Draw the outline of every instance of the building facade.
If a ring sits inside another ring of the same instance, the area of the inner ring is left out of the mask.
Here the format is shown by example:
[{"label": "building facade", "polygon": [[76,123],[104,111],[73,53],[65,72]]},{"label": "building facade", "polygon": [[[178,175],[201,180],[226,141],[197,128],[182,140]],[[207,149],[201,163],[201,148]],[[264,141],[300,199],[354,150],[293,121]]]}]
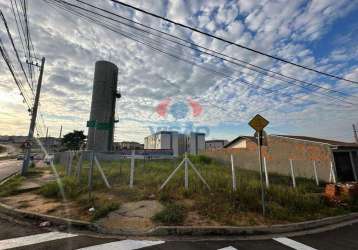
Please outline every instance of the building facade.
[{"label": "building facade", "polygon": [[140,150],[144,149],[144,144],[141,144],[137,142],[131,141],[123,141],[121,142],[114,142],[113,145],[113,150],[116,151],[125,149],[126,150]]},{"label": "building facade", "polygon": [[206,141],[205,142],[205,150],[215,150],[223,148],[228,142],[227,140],[208,140]]},{"label": "building facade", "polygon": [[197,155],[200,153],[205,151],[205,134],[203,133],[197,133],[191,132],[187,137],[187,152],[189,152],[189,154],[196,155]]},{"label": "building facade", "polygon": [[176,156],[182,155],[186,152],[190,153],[195,155],[205,150],[205,134],[201,133],[191,133],[188,135],[181,134],[175,131],[161,131],[144,138],[144,149],[170,149],[173,151],[173,155]]},{"label": "building facade", "polygon": [[[314,165],[316,166],[319,179],[327,182],[331,180],[331,167],[338,181],[352,181],[357,180],[358,166],[358,144],[302,136],[280,135],[269,135],[266,139],[267,145],[262,146],[262,156],[266,162],[268,172],[286,175],[290,175],[290,164],[292,163],[296,177],[314,178]],[[207,151],[205,154],[223,161],[229,163],[231,153],[234,157],[236,167],[259,171],[256,138],[248,136],[240,136],[227,144],[224,149],[213,151]]]}]

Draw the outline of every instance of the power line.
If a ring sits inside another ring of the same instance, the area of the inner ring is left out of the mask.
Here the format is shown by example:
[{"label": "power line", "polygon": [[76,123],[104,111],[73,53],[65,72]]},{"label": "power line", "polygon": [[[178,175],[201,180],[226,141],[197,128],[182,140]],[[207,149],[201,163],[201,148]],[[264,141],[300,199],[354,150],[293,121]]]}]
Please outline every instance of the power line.
[{"label": "power line", "polygon": [[[52,0],[59,3],[60,4],[64,5],[68,5],[93,14],[103,17],[122,24],[141,31],[147,32],[149,32],[119,21],[115,19],[111,18],[81,7],[64,1],[58,0]],[[230,61],[224,58],[214,55],[211,54],[207,52],[193,48],[189,46],[179,43],[179,45],[186,46],[187,48],[196,50],[209,55],[223,60],[228,61],[237,65],[247,68],[245,65],[240,65],[235,62]],[[308,85],[309,85],[320,88],[324,90],[327,90],[331,92],[336,92],[341,94],[346,95],[345,93],[327,88],[314,84],[306,82],[300,81],[302,82]],[[355,104],[343,99],[336,97],[334,97],[320,92],[316,94],[318,94],[326,96],[330,98],[344,102],[350,104]],[[298,86],[306,90],[311,91],[313,91],[305,86],[304,86],[287,81],[286,80],[287,83]],[[94,8],[102,10],[102,9],[92,5],[85,3],[81,0],[77,0],[75,1],[80,2],[90,6]],[[104,11],[111,14],[118,16],[118,15],[108,11],[104,10],[102,11]],[[280,79],[274,78],[278,80],[285,81],[282,79]],[[253,71],[255,71],[259,73],[263,73],[256,70]],[[82,12],[75,11],[77,14]],[[178,43],[175,41],[171,40],[169,41],[173,42]],[[149,39],[153,40],[152,38],[148,37]],[[294,79],[294,80],[299,81],[301,80]],[[158,42],[155,39],[154,42]],[[195,44],[191,44],[196,46],[198,46]],[[247,69],[253,70],[253,69],[249,68]],[[164,32],[163,32],[161,33],[168,34]],[[149,34],[156,35],[152,33],[151,33]],[[207,48],[202,47],[205,49]],[[274,76],[269,76],[272,77]]]},{"label": "power line", "polygon": [[271,55],[261,51],[247,47],[220,37],[216,36],[200,30],[169,19],[142,9],[126,3],[116,0],[109,0],[111,1],[143,13],[176,25],[190,30],[195,32],[221,41],[231,45],[259,54],[291,65],[307,70],[323,75],[340,80],[356,84],[358,84],[358,82],[356,81],[351,80],[325,72],[312,68],[292,62],[286,59]]},{"label": "power line", "polygon": [[[349,95],[343,92],[321,86],[316,84],[301,80],[285,75],[281,73],[270,70],[250,63],[246,61],[235,58],[211,49],[205,47],[192,42],[182,38],[160,30],[154,28],[149,26],[135,21],[117,14],[82,1],[80,0],[74,0],[76,1],[96,9],[120,18],[122,19],[141,26],[167,36],[177,39],[177,40],[185,42],[186,44],[179,43],[178,41],[174,41],[167,38],[163,38],[166,40],[180,45],[199,52],[206,54],[225,61],[231,63],[240,67],[244,67],[255,72],[267,75],[268,77],[283,81],[287,83],[294,84],[289,81],[282,79],[276,78],[271,75],[267,74],[268,73],[276,75],[298,82],[325,90],[333,93],[337,93],[342,95],[349,96]],[[117,20],[83,8],[70,3],[63,2],[69,5],[94,13],[103,17],[122,24],[129,27],[136,29],[154,36],[162,38],[163,37],[147,30],[142,29]],[[214,53],[215,55],[205,52],[207,51]],[[196,48],[204,49],[205,51],[200,50]],[[242,66],[242,63],[247,64]],[[227,58],[231,59],[231,60],[225,59]],[[232,60],[236,61],[237,62],[230,61]],[[247,67],[248,64],[251,67]]]},{"label": "power line", "polygon": [[[233,59],[237,61],[243,62],[248,65],[243,65],[239,63],[220,57],[187,45],[165,38],[164,39],[168,41],[172,42],[193,50],[198,51],[217,58],[247,69],[254,71],[260,74],[264,74],[260,70],[264,70],[290,79],[299,82],[327,91],[334,93],[338,93],[342,95],[349,96],[349,95],[343,92],[328,88],[323,87],[319,85],[300,80],[269,70],[263,68],[249,63],[235,58],[230,57],[220,53],[201,46],[190,42],[183,39],[179,37],[174,36],[165,32],[158,30],[131,20],[114,13],[84,2],[80,0],[76,0],[76,1],[100,10],[102,11],[118,17],[135,23],[169,36],[174,37],[179,40],[181,40],[193,46],[196,46],[204,49],[207,51],[212,51],[213,53],[222,55]],[[148,33],[155,36],[162,38],[160,35],[147,31],[120,21],[100,14],[73,4],[64,1],[58,0],[54,0],[54,1],[74,7],[91,13],[119,23],[131,28]],[[305,86],[288,81],[285,79],[275,77],[271,75],[265,74],[265,75],[276,80],[283,81],[289,84],[298,86],[309,91],[313,91]],[[320,94],[331,98],[337,100],[350,104],[355,105],[355,104],[344,99],[339,98],[335,97],[322,93]],[[258,70],[246,66],[249,65],[258,68]],[[261,77],[263,81],[267,82],[267,80]],[[149,39],[156,41],[148,36]],[[248,74],[247,72],[243,74]],[[283,87],[282,89],[287,87]]]},{"label": "power line", "polygon": [[0,9],[0,15],[4,23],[8,36],[10,40],[18,62],[19,63],[23,73],[24,73],[26,80],[32,92],[33,92],[33,90],[31,84],[30,84],[26,73],[24,69],[21,61],[17,50],[16,48],[11,34],[6,20],[4,16],[2,11]]},{"label": "power line", "polygon": [[8,67],[9,70],[16,84],[20,91],[20,93],[23,97],[25,103],[26,103],[29,113],[31,110],[31,102],[27,100],[27,97],[22,87],[22,83],[17,79],[13,66],[8,56],[8,53],[7,53],[2,41],[0,37],[0,51],[3,58]]},{"label": "power line", "polygon": [[[232,79],[236,81],[240,82],[252,88],[261,89],[265,90],[265,91],[270,93],[274,92],[278,92],[277,91],[269,89],[262,87],[241,79],[235,79],[221,72],[216,71],[198,64],[192,61],[182,58],[179,56],[167,52],[157,48],[149,44],[132,37],[130,36],[132,35],[125,34],[115,29],[114,28],[102,23],[97,20],[83,14],[83,13],[76,11],[72,9],[69,9],[64,6],[63,6],[59,8],[61,8],[72,13],[72,15],[74,11],[78,15],[85,18],[89,19],[93,22],[108,29],[125,37],[147,46],[154,50],[173,57],[177,59],[178,60],[184,61],[193,65],[204,69],[208,71],[214,72],[221,75],[226,78]],[[281,93],[281,94],[286,96],[293,97],[292,95],[285,93]],[[57,0],[55,1],[58,2]]]},{"label": "power line", "polygon": [[16,15],[15,10],[13,5],[13,1],[12,0],[10,1],[11,5],[11,9],[14,16],[15,21],[17,30],[19,34],[19,36],[23,50],[23,51],[25,54],[25,59],[26,57],[26,50],[24,44],[24,42],[22,36],[22,31],[21,33],[20,28],[17,18],[17,13]]}]

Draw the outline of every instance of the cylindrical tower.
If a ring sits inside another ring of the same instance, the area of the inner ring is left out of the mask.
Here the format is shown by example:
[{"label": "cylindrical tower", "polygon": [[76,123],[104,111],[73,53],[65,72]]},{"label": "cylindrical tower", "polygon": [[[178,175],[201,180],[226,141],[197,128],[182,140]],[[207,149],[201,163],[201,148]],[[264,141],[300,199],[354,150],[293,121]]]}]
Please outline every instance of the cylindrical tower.
[{"label": "cylindrical tower", "polygon": [[91,108],[90,119],[87,123],[88,129],[88,134],[87,147],[89,150],[93,150],[101,152],[111,151],[112,149],[114,133],[114,121],[116,99],[120,96],[117,92],[117,84],[118,70],[117,66],[112,63],[105,61],[97,61],[95,65],[95,69],[93,87]]}]

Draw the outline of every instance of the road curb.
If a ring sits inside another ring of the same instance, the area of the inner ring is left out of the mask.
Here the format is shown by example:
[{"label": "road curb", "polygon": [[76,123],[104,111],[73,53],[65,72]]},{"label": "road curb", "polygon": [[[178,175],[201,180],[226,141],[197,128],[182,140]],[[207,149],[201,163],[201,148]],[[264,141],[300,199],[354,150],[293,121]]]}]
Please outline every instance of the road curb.
[{"label": "road curb", "polygon": [[303,222],[287,224],[283,224],[268,226],[244,226],[240,227],[224,226],[192,227],[194,226],[158,226],[146,232],[141,232],[117,230],[108,230],[96,224],[88,222],[42,214],[20,210],[2,203],[0,203],[0,213],[18,219],[36,220],[40,222],[45,221],[50,221],[55,226],[64,226],[82,230],[89,230],[97,233],[124,236],[195,236],[258,236],[274,234],[291,233],[315,229],[340,223],[352,221],[358,219],[358,213],[353,213],[338,216]]},{"label": "road curb", "polygon": [[281,224],[269,226],[252,226],[232,227],[228,226],[210,227],[199,227],[181,226],[177,227],[171,226],[160,226],[150,230],[147,234],[151,236],[258,236],[275,234],[290,233],[303,231],[315,229],[327,226],[344,222],[352,221],[358,219],[358,213],[350,213],[350,214],[331,217],[315,220],[296,223],[286,224]]},{"label": "road curb", "polygon": [[[159,226],[145,232],[131,231],[127,231],[119,229],[115,230],[109,230],[97,224],[84,221],[65,218],[20,210],[0,202],[0,213],[13,218],[20,219],[18,220],[25,219],[40,222],[47,221],[51,222],[53,226],[64,226],[67,228],[72,228],[82,230],[87,230],[102,234],[108,234],[122,236],[139,236],[144,237],[157,236],[216,236],[259,236],[276,234],[301,232],[304,231],[321,228],[345,222],[353,221],[358,219],[358,213],[353,213],[320,219],[302,222],[287,224],[282,224],[266,226],[244,226],[240,227],[226,226],[203,226],[199,227],[191,226]],[[8,177],[5,181],[11,179],[14,175]]]},{"label": "road curb", "polygon": [[58,217],[54,216],[31,212],[26,211],[17,209],[0,202],[0,213],[1,213],[7,216],[18,219],[25,219],[34,221],[34,220],[39,222],[48,221],[52,223],[52,225],[57,226],[61,226],[72,227],[77,229],[94,231],[98,232],[98,226],[94,224],[89,222],[71,219]]}]

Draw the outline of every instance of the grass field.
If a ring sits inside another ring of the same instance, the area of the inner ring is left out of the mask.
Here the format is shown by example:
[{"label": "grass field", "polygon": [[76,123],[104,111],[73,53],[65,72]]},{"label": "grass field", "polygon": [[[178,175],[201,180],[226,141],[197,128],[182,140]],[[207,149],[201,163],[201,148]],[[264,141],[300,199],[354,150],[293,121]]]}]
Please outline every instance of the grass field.
[{"label": "grass field", "polygon": [[[328,203],[322,195],[323,187],[317,187],[313,180],[297,178],[297,189],[292,189],[290,177],[270,174],[270,188],[266,190],[266,208],[267,214],[265,218],[261,217],[262,208],[261,200],[260,177],[257,172],[240,169],[236,169],[237,179],[237,191],[233,191],[230,166],[216,162],[209,158],[200,156],[190,158],[209,185],[209,191],[195,174],[193,170],[189,168],[189,190],[184,189],[184,168],[178,171],[165,188],[159,192],[160,186],[179,163],[182,159],[170,160],[154,160],[148,161],[136,160],[134,183],[134,187],[129,189],[130,160],[124,160],[113,162],[101,162],[102,166],[107,177],[112,186],[111,190],[106,188],[98,170],[94,170],[93,187],[94,193],[92,202],[98,206],[105,204],[103,216],[108,212],[114,210],[122,203],[150,199],[155,199],[159,201],[165,206],[164,210],[152,219],[157,222],[164,224],[185,224],[186,217],[194,213],[204,220],[209,220],[221,225],[242,225],[267,224],[291,222],[296,222],[347,213],[355,210],[356,206],[349,206],[356,201],[348,201],[346,206],[336,206]],[[86,207],[90,206],[88,202],[88,161],[84,163],[79,185],[74,177],[64,177],[64,166],[56,167],[62,177],[63,188],[67,198],[77,200]],[[45,196],[61,199],[61,195],[57,183],[53,182],[45,185],[39,192]],[[106,197],[112,202],[106,203]]]}]

